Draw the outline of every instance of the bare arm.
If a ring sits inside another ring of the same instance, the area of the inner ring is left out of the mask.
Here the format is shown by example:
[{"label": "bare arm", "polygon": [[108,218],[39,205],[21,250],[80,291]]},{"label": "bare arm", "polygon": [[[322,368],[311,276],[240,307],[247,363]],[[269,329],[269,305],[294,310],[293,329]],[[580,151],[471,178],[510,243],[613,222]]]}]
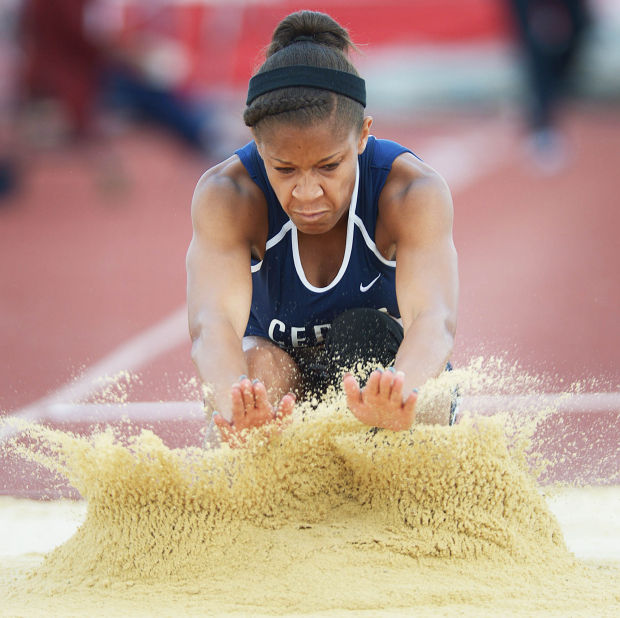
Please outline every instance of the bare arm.
[{"label": "bare arm", "polygon": [[252,239],[249,198],[227,170],[234,164],[229,160],[205,174],[197,185],[192,204],[193,235],[187,255],[187,290],[189,325],[192,342],[192,357],[200,376],[210,392],[207,402],[212,409],[217,409],[228,421],[232,420],[231,401],[231,387],[247,369],[242,349],[242,339],[249,315],[252,289],[250,266]]},{"label": "bare arm", "polygon": [[[405,374],[403,391],[407,393],[424,384],[429,378],[438,376],[444,369],[452,351],[456,326],[458,291],[457,256],[452,237],[453,208],[449,190],[441,178],[433,174],[414,182],[405,195],[400,207],[401,213],[396,239],[397,264],[396,275],[396,289],[405,335],[396,358],[395,368]],[[427,422],[446,422],[440,415],[434,418],[418,419]]]},{"label": "bare arm", "polygon": [[408,154],[395,161],[379,203],[380,213],[376,235],[377,243],[387,255],[397,254],[396,291],[404,328],[404,339],[397,353],[394,370],[386,372],[373,371],[364,389],[360,389],[354,376],[346,376],[343,382],[349,406],[357,417],[367,424],[397,430],[408,429],[415,420],[419,422],[448,424],[449,408],[433,410],[432,416],[416,417],[415,408],[417,393],[412,391],[443,371],[452,350],[456,323],[458,287],[457,257],[452,238],[453,207],[449,191],[444,181],[430,168]]}]

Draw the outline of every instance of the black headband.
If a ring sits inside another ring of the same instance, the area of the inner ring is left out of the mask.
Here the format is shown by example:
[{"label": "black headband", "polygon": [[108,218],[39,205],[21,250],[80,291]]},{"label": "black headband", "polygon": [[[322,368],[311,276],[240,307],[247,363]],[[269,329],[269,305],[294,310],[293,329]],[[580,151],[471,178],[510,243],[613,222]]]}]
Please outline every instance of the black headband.
[{"label": "black headband", "polygon": [[250,80],[246,105],[250,105],[256,98],[268,92],[287,87],[312,87],[330,91],[350,98],[366,107],[366,95],[365,82],[362,78],[350,73],[333,69],[303,65],[290,66],[278,68],[254,75]]}]

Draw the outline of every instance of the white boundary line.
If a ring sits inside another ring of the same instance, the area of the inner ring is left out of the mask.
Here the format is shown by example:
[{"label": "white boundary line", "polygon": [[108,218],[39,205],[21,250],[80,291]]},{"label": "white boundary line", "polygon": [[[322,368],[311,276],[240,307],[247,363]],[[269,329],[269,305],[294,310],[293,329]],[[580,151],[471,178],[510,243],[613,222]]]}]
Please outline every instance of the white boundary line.
[{"label": "white boundary line", "polygon": [[132,402],[124,404],[75,404],[57,403],[48,407],[43,411],[45,420],[54,423],[72,422],[97,423],[107,423],[126,419],[135,422],[176,421],[184,422],[192,420],[201,420],[206,422],[205,413],[201,401],[160,401],[158,402]]},{"label": "white boundary line", "polygon": [[[124,404],[80,403],[49,403],[39,409],[38,419],[58,424],[79,422],[90,423],[112,422],[126,420],[140,423],[160,421],[177,421],[181,422],[201,420],[205,419],[202,403],[198,401],[155,401],[151,402],[132,402]],[[620,420],[620,392],[600,392],[575,394],[559,393],[548,393],[521,395],[466,395],[461,398],[460,409],[462,413],[476,415],[489,415],[501,412],[533,412],[547,409],[557,414],[576,414],[591,413],[616,414]]]},{"label": "white boundary line", "polygon": [[616,413],[620,416],[620,392],[595,392],[593,393],[548,393],[521,395],[477,395],[463,396],[460,403],[460,411],[466,413],[471,412],[477,414],[492,414],[504,411],[533,411],[549,409],[561,414],[584,413]]},{"label": "white boundary line", "polygon": [[[167,351],[188,340],[187,311],[185,305],[160,322],[124,343],[84,372],[75,380],[70,382],[48,395],[9,415],[6,419],[17,418],[28,421],[36,421],[46,416],[47,412],[62,404],[71,406],[99,391],[105,384],[105,378],[113,376],[124,370],[135,371]],[[0,428],[0,443],[16,433],[6,426]]]}]

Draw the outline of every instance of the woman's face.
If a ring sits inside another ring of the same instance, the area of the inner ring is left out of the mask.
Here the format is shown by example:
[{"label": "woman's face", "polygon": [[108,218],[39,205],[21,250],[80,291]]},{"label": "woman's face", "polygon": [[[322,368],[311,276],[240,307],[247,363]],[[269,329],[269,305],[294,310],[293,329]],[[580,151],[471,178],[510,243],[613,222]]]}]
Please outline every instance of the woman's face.
[{"label": "woman's face", "polygon": [[270,183],[284,210],[300,232],[310,234],[322,234],[332,229],[348,209],[355,182],[357,159],[366,146],[372,119],[366,116],[361,132],[354,128],[348,131],[334,126],[334,122],[329,120],[307,127],[299,127],[286,123],[277,123],[260,129],[260,137],[255,135],[258,151],[264,162]]}]

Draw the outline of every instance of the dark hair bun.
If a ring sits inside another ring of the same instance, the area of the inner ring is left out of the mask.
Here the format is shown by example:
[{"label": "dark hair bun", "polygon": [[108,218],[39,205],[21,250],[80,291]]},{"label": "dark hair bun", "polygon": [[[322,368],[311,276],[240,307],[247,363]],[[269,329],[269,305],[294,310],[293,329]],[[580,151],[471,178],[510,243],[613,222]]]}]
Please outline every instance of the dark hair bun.
[{"label": "dark hair bun", "polygon": [[315,43],[336,49],[346,54],[350,48],[355,48],[347,31],[328,15],[324,13],[306,10],[302,10],[289,15],[280,22],[273,33],[272,40],[266,53],[267,58],[293,43]]},{"label": "dark hair bun", "polygon": [[[350,50],[356,50],[346,30],[326,13],[304,10],[287,15],[276,27],[270,44],[266,51],[266,59],[256,72],[258,74],[285,67],[304,66],[330,69],[358,75],[348,56]],[[335,115],[337,126],[350,126],[361,130],[364,117],[364,107],[359,102],[341,94],[336,94],[326,89],[309,86],[293,86],[278,88],[255,97],[243,112],[246,125],[257,130],[266,121],[275,121],[287,122],[302,126],[325,121]]]}]

